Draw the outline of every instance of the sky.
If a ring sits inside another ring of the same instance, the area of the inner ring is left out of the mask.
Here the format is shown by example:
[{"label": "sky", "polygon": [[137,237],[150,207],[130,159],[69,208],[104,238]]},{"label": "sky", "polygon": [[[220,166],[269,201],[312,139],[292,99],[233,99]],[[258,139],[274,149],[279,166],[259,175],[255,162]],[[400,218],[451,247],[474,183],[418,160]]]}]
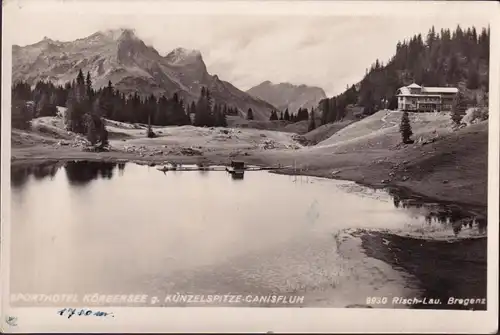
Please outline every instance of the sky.
[{"label": "sky", "polygon": [[9,38],[12,44],[25,45],[35,43],[46,36],[55,40],[68,41],[88,36],[100,30],[119,28],[133,28],[137,36],[156,49],[163,55],[178,47],[200,50],[209,72],[245,91],[266,80],[276,83],[284,82],[322,87],[328,96],[341,93],[347,85],[356,84],[363,76],[366,69],[377,59],[386,62],[395,52],[397,42],[408,38],[417,33],[425,35],[433,24],[438,30],[444,27],[454,29],[459,23],[462,27],[475,26],[479,30],[489,24],[487,12],[479,2],[475,2],[475,7],[462,8],[468,4],[429,4],[403,6],[396,2],[380,2],[366,6],[329,4],[314,2],[281,2],[272,6],[265,3],[248,2],[239,7],[228,2],[211,3],[207,8],[207,1],[194,2],[143,1],[139,3],[128,1],[117,3],[107,0],[98,3],[91,1],[54,1],[7,0],[9,20],[5,27],[10,30]]}]

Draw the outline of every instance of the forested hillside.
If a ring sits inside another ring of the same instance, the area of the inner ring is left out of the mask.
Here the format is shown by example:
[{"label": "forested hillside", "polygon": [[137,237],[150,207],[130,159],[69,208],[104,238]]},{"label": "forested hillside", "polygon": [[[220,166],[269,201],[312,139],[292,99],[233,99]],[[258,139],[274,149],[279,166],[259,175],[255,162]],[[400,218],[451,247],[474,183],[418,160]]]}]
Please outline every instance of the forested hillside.
[{"label": "forested hillside", "polygon": [[[66,106],[70,112],[74,110],[74,101],[87,100],[82,115],[94,109],[103,117],[118,121],[134,123],[150,123],[154,125],[184,125],[192,123],[190,115],[193,115],[193,123],[200,126],[226,126],[225,115],[237,115],[238,111],[230,106],[213,103],[209,90],[203,87],[197,103],[193,102],[187,106],[175,92],[171,98],[163,96],[157,98],[153,95],[145,99],[140,97],[137,93],[126,96],[114,88],[111,82],[104,88],[96,90],[92,89],[92,80],[89,73],[85,79],[81,70],[76,81],[70,82],[64,86],[56,86],[50,82],[39,81],[32,90],[26,82],[17,82],[12,89],[12,127],[22,128],[32,117],[55,116],[57,111],[56,106]],[[25,106],[27,101],[33,101],[31,111]],[[77,109],[73,116],[79,113]]]},{"label": "forested hillside", "polygon": [[[94,90],[92,79],[88,72],[86,78],[80,70],[76,80],[67,83],[63,86],[54,84],[49,81],[38,81],[33,89],[27,82],[22,81],[16,82],[12,87],[12,126],[16,128],[26,128],[32,118],[47,116],[55,116],[57,112],[56,106],[70,107],[71,102],[75,100],[75,93],[79,85],[84,87],[85,99],[92,101],[83,106],[86,111],[98,108],[98,114],[105,118],[117,121],[132,123],[149,123],[160,126],[179,126],[191,124],[197,126],[227,126],[226,116],[237,116],[241,114],[238,108],[230,105],[216,103],[211,91],[207,87],[202,87],[200,96],[197,101],[186,104],[182,98],[175,92],[170,98],[163,95],[158,98],[151,94],[149,97],[142,97],[137,93],[126,95],[115,88],[110,80],[106,87]],[[309,113],[307,109],[301,107],[295,114],[288,111],[281,112],[279,117],[276,110],[271,111],[270,120],[284,120],[292,122],[298,122],[309,119]],[[254,112],[250,107],[246,113],[248,119],[253,119]]]},{"label": "forested hillside", "polygon": [[347,88],[345,92],[337,96],[322,100],[319,105],[322,112],[322,124],[338,121],[344,118],[346,114],[346,106],[355,104],[364,108],[364,115],[370,115],[384,107],[395,109],[397,105],[397,99],[395,95],[397,89],[413,82],[425,86],[456,86],[469,98],[468,105],[483,104],[484,95],[488,92],[489,78],[489,66],[490,32],[489,28],[478,32],[475,27],[464,29],[459,26],[453,31],[442,29],[439,33],[432,27],[424,38],[421,34],[415,35],[408,40],[397,43],[395,55],[385,65],[377,59],[367,71],[363,79],[357,84]]}]

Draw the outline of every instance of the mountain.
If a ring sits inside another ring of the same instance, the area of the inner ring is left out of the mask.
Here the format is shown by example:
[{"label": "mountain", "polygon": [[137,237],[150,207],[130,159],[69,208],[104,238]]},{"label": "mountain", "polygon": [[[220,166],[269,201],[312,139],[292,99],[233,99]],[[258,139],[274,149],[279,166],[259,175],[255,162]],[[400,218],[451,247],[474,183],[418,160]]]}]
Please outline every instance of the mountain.
[{"label": "mountain", "polygon": [[40,80],[49,80],[55,84],[63,85],[67,82],[75,79],[79,70],[90,72],[93,82],[93,86],[97,89],[107,85],[110,80],[115,88],[126,94],[137,92],[144,97],[153,94],[157,96],[164,94],[170,96],[176,92],[188,102],[195,100],[199,97],[202,86],[208,87],[215,102],[222,103],[239,108],[241,116],[245,116],[248,109],[252,108],[256,120],[267,120],[271,112],[275,107],[238,89],[231,84],[219,79],[217,75],[209,75],[200,51],[176,48],[165,56],[160,55],[158,51],[147,45],[131,29],[115,29],[97,32],[87,37],[68,42],[55,41],[47,37],[37,43],[23,47],[14,45],[12,49],[13,56],[12,73],[14,82],[23,80],[33,85]]},{"label": "mountain", "polygon": [[274,84],[269,81],[266,81],[246,91],[249,94],[255,97],[266,101],[277,107],[283,111],[288,108],[290,112],[295,112],[300,108],[305,108],[310,109],[317,106],[320,100],[326,98],[326,95],[322,88],[303,85],[298,86],[287,83]]}]

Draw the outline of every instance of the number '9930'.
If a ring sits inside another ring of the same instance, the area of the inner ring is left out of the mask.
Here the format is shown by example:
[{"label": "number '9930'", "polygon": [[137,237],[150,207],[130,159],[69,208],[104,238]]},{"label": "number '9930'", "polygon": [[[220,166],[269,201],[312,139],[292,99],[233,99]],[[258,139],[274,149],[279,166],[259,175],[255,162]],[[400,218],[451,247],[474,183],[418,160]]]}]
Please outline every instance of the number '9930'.
[{"label": "number '9930'", "polygon": [[366,304],[386,304],[388,302],[388,298],[386,297],[367,297],[366,302]]}]

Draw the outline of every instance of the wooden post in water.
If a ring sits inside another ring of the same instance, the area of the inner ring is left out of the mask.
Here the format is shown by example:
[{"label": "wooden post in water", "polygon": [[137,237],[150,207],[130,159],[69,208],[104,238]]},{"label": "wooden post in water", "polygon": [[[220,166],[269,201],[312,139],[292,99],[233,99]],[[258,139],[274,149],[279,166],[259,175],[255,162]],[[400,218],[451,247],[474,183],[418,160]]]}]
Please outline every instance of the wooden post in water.
[{"label": "wooden post in water", "polygon": [[294,160],[294,182],[298,181],[297,180],[297,178],[296,171],[297,171],[296,164],[296,160]]}]

